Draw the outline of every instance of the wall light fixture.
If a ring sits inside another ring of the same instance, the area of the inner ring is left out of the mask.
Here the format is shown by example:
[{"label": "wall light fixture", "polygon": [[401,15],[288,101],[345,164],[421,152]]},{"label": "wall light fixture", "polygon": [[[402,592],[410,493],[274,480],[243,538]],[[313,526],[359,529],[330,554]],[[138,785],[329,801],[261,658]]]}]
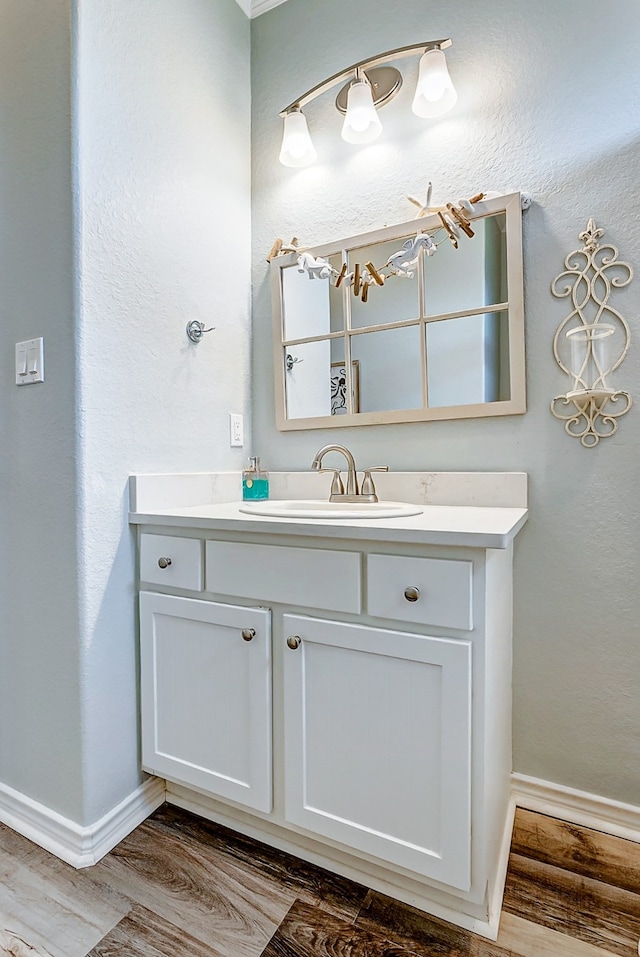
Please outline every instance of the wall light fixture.
[{"label": "wall light fixture", "polygon": [[344,84],[336,97],[336,107],[344,116],[342,136],[348,143],[361,144],[372,142],[383,131],[377,109],[392,100],[402,86],[402,76],[396,68],[386,65],[393,61],[421,53],[418,81],[412,105],[413,112],[420,117],[431,118],[442,115],[455,105],[457,97],[447,66],[443,50],[452,45],[452,39],[446,38],[395,49],[353,65],[316,85],[280,112],[285,124],[279,162],[286,166],[299,167],[312,163],[317,157],[302,108],[335,86]]}]

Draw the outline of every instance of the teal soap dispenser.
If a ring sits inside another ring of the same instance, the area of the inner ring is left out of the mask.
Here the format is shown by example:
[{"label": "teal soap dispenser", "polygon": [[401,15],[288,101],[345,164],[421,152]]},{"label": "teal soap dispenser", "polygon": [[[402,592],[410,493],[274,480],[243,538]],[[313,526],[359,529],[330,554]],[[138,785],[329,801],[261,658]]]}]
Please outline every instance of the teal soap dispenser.
[{"label": "teal soap dispenser", "polygon": [[251,457],[249,460],[251,466],[242,473],[242,485],[243,501],[248,501],[265,500],[269,498],[269,476],[267,471],[261,469],[259,457]]}]

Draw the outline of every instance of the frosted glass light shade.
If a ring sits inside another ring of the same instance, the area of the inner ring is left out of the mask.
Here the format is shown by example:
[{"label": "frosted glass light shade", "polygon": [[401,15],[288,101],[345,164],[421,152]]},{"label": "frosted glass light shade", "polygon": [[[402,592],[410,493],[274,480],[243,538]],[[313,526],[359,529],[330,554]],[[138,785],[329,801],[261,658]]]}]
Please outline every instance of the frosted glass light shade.
[{"label": "frosted glass light shade", "polygon": [[430,49],[421,58],[419,68],[419,76],[412,107],[414,113],[423,118],[430,118],[439,116],[450,110],[455,104],[457,100],[457,95],[447,68],[445,54],[439,49]]},{"label": "frosted glass light shade", "polygon": [[341,134],[345,141],[355,144],[364,144],[373,141],[380,135],[382,128],[373,100],[371,87],[367,80],[355,80],[349,88],[346,113]]},{"label": "frosted glass light shade", "polygon": [[313,145],[308,128],[306,118],[300,110],[289,112],[284,118],[283,139],[279,159],[282,164],[289,167],[302,167],[313,163],[317,157],[317,153]]}]

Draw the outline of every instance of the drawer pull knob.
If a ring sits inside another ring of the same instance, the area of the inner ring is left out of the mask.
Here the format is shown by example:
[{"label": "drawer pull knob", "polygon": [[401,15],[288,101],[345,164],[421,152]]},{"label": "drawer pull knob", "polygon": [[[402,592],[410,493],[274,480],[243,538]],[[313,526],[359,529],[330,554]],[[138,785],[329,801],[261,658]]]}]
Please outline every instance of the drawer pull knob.
[{"label": "drawer pull knob", "polygon": [[242,637],[245,641],[250,642],[254,638],[256,634],[255,629],[251,628],[247,628],[242,630]]},{"label": "drawer pull knob", "polygon": [[160,569],[165,569],[170,566],[171,566],[172,562],[171,558],[167,557],[160,557],[158,560],[158,565]]},{"label": "drawer pull knob", "polygon": [[287,638],[287,646],[292,650],[296,650],[300,646],[301,642],[301,638],[298,636],[291,636]]},{"label": "drawer pull knob", "polygon": [[415,602],[419,600],[420,596],[420,590],[415,586],[408,586],[404,591],[404,596],[407,601],[411,602]]}]

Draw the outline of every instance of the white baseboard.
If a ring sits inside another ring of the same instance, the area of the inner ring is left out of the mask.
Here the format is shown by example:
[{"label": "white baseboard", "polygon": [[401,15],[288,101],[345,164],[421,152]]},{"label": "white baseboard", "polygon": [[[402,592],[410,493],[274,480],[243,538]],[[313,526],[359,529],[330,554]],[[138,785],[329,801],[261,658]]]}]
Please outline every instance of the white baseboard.
[{"label": "white baseboard", "polygon": [[[164,802],[166,791],[165,781],[152,776],[94,824],[84,827],[0,782],[0,822],[6,825],[76,868],[88,867],[96,863]],[[548,815],[555,818],[640,843],[640,806],[631,805],[517,773],[512,773],[512,793],[516,806]],[[497,901],[493,898],[490,917],[495,918]],[[189,808],[202,815],[202,808]]]},{"label": "white baseboard", "polygon": [[514,773],[512,777],[512,790],[517,806],[551,816],[558,819],[640,843],[640,807],[626,804],[585,792],[520,774]]},{"label": "white baseboard", "polygon": [[7,786],[0,783],[0,821],[35,843],[76,868],[88,867],[96,863],[165,801],[165,781],[152,777],[91,826],[82,826]]}]

